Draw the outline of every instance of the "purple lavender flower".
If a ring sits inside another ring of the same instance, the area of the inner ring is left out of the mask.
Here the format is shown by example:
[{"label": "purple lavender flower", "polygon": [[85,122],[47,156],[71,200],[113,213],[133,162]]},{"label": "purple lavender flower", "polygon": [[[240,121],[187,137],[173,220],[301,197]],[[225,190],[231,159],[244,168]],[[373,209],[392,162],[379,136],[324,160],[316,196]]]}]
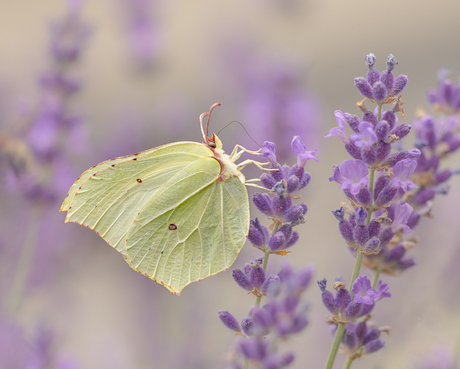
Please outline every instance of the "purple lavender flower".
[{"label": "purple lavender flower", "polygon": [[331,129],[330,128],[329,134],[323,137],[329,138],[327,137],[337,136],[341,139],[344,144],[349,144],[350,140],[347,133],[346,132],[346,128],[345,123],[346,119],[344,113],[339,110],[334,111],[334,112],[338,125],[339,126]]},{"label": "purple lavender flower", "polygon": [[403,189],[404,193],[408,191],[408,189],[415,188],[419,187],[413,183],[409,178],[414,171],[418,163],[414,160],[409,159],[405,159],[400,161],[394,166],[393,171],[394,176],[391,182],[392,186]]},{"label": "purple lavender flower", "polygon": [[368,277],[364,276],[360,276],[354,281],[352,291],[355,295],[354,296],[355,301],[359,303],[361,302],[365,304],[369,305],[373,304],[376,299],[379,295],[377,291],[373,290],[371,287],[371,283]]},{"label": "purple lavender flower", "polygon": [[[339,189],[349,190],[351,194],[355,195],[358,194],[361,189],[367,187],[369,180],[367,177],[368,172],[368,168],[362,161],[358,160],[345,160],[341,165],[339,171],[336,170],[337,175],[334,175],[334,180],[338,179],[340,185]],[[342,182],[342,177],[344,179]]]},{"label": "purple lavender flower", "polygon": [[396,233],[397,231],[402,229],[406,235],[413,231],[407,226],[407,222],[413,210],[413,208],[407,203],[400,202],[395,205],[394,210],[394,215],[391,226],[392,231]]},{"label": "purple lavender flower", "polygon": [[367,122],[363,120],[359,125],[359,129],[360,133],[350,135],[350,137],[354,142],[356,146],[362,149],[370,147],[377,141],[377,136],[374,131],[372,123]]},{"label": "purple lavender flower", "polygon": [[293,151],[298,155],[297,166],[303,168],[308,160],[312,159],[318,162],[320,161],[314,156],[317,152],[318,150],[311,151],[307,151],[305,146],[301,140],[299,136],[294,136],[294,137],[291,144],[292,146]]},{"label": "purple lavender flower", "polygon": [[369,329],[366,322],[360,322],[358,323],[349,323],[346,325],[342,343],[345,348],[348,357],[352,358],[353,360],[365,354],[369,354],[378,351],[384,346],[385,342],[379,338],[380,336],[380,331],[376,328]]},{"label": "purple lavender flower", "polygon": [[448,114],[457,113],[460,109],[460,86],[457,82],[457,85],[447,78],[449,71],[442,71],[440,74],[440,80],[437,89],[432,90],[428,91],[427,96],[428,102],[433,105],[436,110],[439,110]]}]

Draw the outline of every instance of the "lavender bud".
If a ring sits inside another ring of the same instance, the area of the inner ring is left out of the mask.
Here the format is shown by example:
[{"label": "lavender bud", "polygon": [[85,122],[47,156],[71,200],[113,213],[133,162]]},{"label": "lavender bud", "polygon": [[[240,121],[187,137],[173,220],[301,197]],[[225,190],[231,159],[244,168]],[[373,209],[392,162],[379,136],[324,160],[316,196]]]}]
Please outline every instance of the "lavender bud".
[{"label": "lavender bud", "polygon": [[247,238],[254,246],[260,247],[265,246],[269,236],[268,229],[262,225],[260,223],[258,219],[256,217],[256,219],[250,221],[250,226]]},{"label": "lavender bud", "polygon": [[365,344],[369,342],[377,339],[380,337],[380,333],[379,329],[375,328],[373,328],[366,334],[363,340],[362,339],[363,344]]},{"label": "lavender bud", "polygon": [[418,223],[421,217],[421,216],[417,211],[413,211],[409,218],[407,222],[407,226],[411,229],[413,229]]},{"label": "lavender bud", "polygon": [[360,120],[358,116],[349,114],[350,113],[346,113],[344,114],[347,121],[347,122],[352,130],[356,133],[360,133],[359,128]]},{"label": "lavender bud", "polygon": [[375,204],[376,206],[380,207],[385,205],[392,201],[395,196],[397,192],[397,188],[395,188],[391,186],[384,187],[377,197]]},{"label": "lavender bud", "polygon": [[354,349],[358,342],[358,340],[357,336],[354,332],[346,330],[344,335],[343,337],[343,341],[346,346],[350,349]]},{"label": "lavender bud", "polygon": [[245,334],[249,336],[252,335],[253,321],[252,317],[248,316],[242,319],[241,326],[242,330]]},{"label": "lavender bud", "polygon": [[292,235],[286,243],[285,245],[285,249],[292,247],[298,240],[299,238],[299,233],[294,231],[292,234]]},{"label": "lavender bud", "polygon": [[408,135],[411,129],[411,126],[406,123],[403,123],[392,130],[391,133],[395,135],[401,139]]},{"label": "lavender bud", "polygon": [[360,205],[366,206],[370,204],[371,202],[371,195],[369,191],[366,186],[366,188],[362,188],[359,193],[355,196]]},{"label": "lavender bud", "polygon": [[298,165],[299,164],[293,164],[295,165],[291,168],[289,176],[290,175],[294,175],[300,179],[301,179],[305,172],[304,168],[303,167]]},{"label": "lavender bud", "polygon": [[354,83],[355,81],[355,85],[360,93],[364,96],[370,99],[373,99],[373,94],[371,85],[367,82],[365,78],[361,77],[357,77],[359,78],[355,78]]},{"label": "lavender bud", "polygon": [[254,324],[253,327],[254,327],[253,332],[254,334],[262,336],[268,334],[270,326],[273,324],[273,320],[269,312],[263,309],[259,309],[254,312],[253,317]]},{"label": "lavender bud", "polygon": [[375,128],[375,132],[379,140],[383,140],[388,136],[390,129],[390,125],[385,120],[381,120],[376,126]]},{"label": "lavender bud", "polygon": [[376,58],[374,54],[370,53],[369,54],[365,56],[365,62],[368,69],[370,71],[374,69],[375,61],[376,63]]},{"label": "lavender bud", "polygon": [[433,199],[435,195],[435,191],[434,190],[425,188],[425,189],[420,190],[418,193],[417,192],[413,199],[413,204],[418,205],[422,205],[426,203],[428,201]]},{"label": "lavender bud", "polygon": [[376,199],[384,187],[385,187],[390,183],[390,179],[388,176],[384,175],[380,175],[376,182],[375,181],[374,192],[374,200]]},{"label": "lavender bud", "polygon": [[308,266],[296,272],[296,284],[297,288],[303,291],[304,290],[309,286],[313,273],[313,267],[309,266]]},{"label": "lavender bud", "polygon": [[249,359],[260,361],[266,356],[266,351],[268,343],[266,341],[254,338],[248,339],[242,339],[239,343],[239,348],[243,355]]},{"label": "lavender bud", "polygon": [[281,269],[278,273],[278,275],[280,279],[282,282],[286,282],[293,274],[293,270],[291,265],[287,263],[286,263],[282,265]]},{"label": "lavender bud", "polygon": [[354,243],[353,232],[353,228],[352,224],[348,221],[344,221],[339,223],[339,229],[342,236],[346,241],[350,243]]},{"label": "lavender bud", "polygon": [[361,226],[365,225],[368,213],[366,209],[362,207],[360,207],[357,211],[355,220],[357,225]]},{"label": "lavender bud", "polygon": [[366,244],[366,243],[369,239],[369,234],[368,227],[365,225],[356,225],[354,229],[353,236],[355,243],[362,246]]},{"label": "lavender bud", "polygon": [[366,243],[363,249],[366,253],[373,254],[378,253],[380,250],[380,240],[376,237],[374,236]]},{"label": "lavender bud", "polygon": [[384,340],[378,339],[379,340],[374,340],[369,342],[364,345],[364,351],[368,353],[372,353],[377,351],[381,349],[385,345],[385,341]]},{"label": "lavender bud", "polygon": [[380,77],[380,81],[384,84],[387,91],[393,91],[394,85],[394,77],[392,73],[387,71],[383,71]]},{"label": "lavender bud", "polygon": [[338,310],[343,313],[351,301],[351,297],[349,292],[346,288],[341,288],[337,291],[335,301]]},{"label": "lavender bud", "polygon": [[391,227],[387,227],[389,228],[385,228],[379,235],[379,237],[381,245],[382,248],[388,244],[393,237],[394,235],[393,230],[392,232]]},{"label": "lavender bud", "polygon": [[252,285],[253,286],[258,289],[261,287],[265,280],[265,273],[263,268],[258,264],[251,266],[251,270],[250,272],[249,279]]},{"label": "lavender bud", "polygon": [[270,174],[264,173],[260,176],[260,178],[261,182],[264,187],[268,189],[272,189],[273,187],[277,182]]},{"label": "lavender bud", "polygon": [[384,101],[387,95],[387,90],[385,86],[381,81],[377,81],[374,85],[373,88],[373,93],[374,99],[378,101],[379,102]]},{"label": "lavender bud", "polygon": [[311,179],[311,174],[307,172],[304,172],[299,182],[298,189],[299,190],[300,190],[306,187],[309,183]]},{"label": "lavender bud", "polygon": [[278,286],[280,282],[280,279],[278,275],[272,274],[265,280],[261,288],[261,292],[265,294],[267,294],[267,292],[275,291]]},{"label": "lavender bud", "polygon": [[253,286],[247,277],[242,271],[238,269],[234,269],[232,273],[233,278],[238,285],[244,289],[248,291],[252,291],[253,290]]},{"label": "lavender bud", "polygon": [[272,210],[271,207],[271,199],[269,195],[265,193],[255,193],[252,198],[253,202],[259,211],[260,211],[264,214],[269,216],[273,216]]},{"label": "lavender bud", "polygon": [[347,307],[344,312],[345,318],[350,319],[357,317],[359,314],[363,304],[364,303],[360,302],[359,303],[353,300]]},{"label": "lavender bud", "polygon": [[406,249],[400,244],[398,244],[391,250],[387,253],[386,258],[385,257],[386,262],[397,261],[401,260],[405,254],[406,253]]},{"label": "lavender bud", "polygon": [[402,260],[398,263],[399,269],[403,271],[412,267],[416,265],[416,262],[414,258],[407,258],[409,259]]},{"label": "lavender bud", "polygon": [[378,123],[377,118],[374,114],[374,113],[370,111],[365,111],[363,115],[362,120],[363,121],[369,122],[374,126]]},{"label": "lavender bud", "polygon": [[375,303],[371,303],[373,304],[363,304],[361,309],[359,313],[359,316],[364,316],[370,314],[373,309],[375,305]]},{"label": "lavender bud", "polygon": [[440,184],[446,181],[451,177],[452,173],[452,171],[448,169],[436,174],[435,177],[434,183],[435,185]]},{"label": "lavender bud", "polygon": [[299,180],[300,181],[298,177],[294,175],[291,175],[287,180],[287,192],[290,193],[294,192],[298,188],[299,184]]},{"label": "lavender bud", "polygon": [[342,222],[345,221],[344,217],[345,213],[343,207],[339,208],[341,209],[336,209],[333,211],[332,212],[336,219]]},{"label": "lavender bud", "polygon": [[362,161],[367,164],[369,165],[373,165],[375,163],[376,159],[376,155],[375,151],[371,148],[368,150],[362,150],[361,154],[362,156]]},{"label": "lavender bud", "polygon": [[367,326],[365,322],[360,322],[356,324],[355,332],[357,336],[360,341],[363,341],[365,337],[367,334]]},{"label": "lavender bud", "polygon": [[290,222],[292,226],[296,225],[304,221],[304,217],[303,217],[306,213],[308,209],[307,205],[303,203],[301,203],[288,208],[284,215],[284,219],[288,222]]},{"label": "lavender bud", "polygon": [[330,291],[326,291],[326,290],[322,292],[322,300],[324,305],[327,309],[327,310],[333,314],[335,314],[337,310],[335,303],[335,300],[333,295]]},{"label": "lavender bud", "polygon": [[295,358],[295,356],[293,352],[288,352],[281,356],[281,358],[279,362],[280,366],[278,367],[282,368],[282,367],[290,365],[294,360]]},{"label": "lavender bud", "polygon": [[408,77],[405,75],[400,75],[395,79],[394,83],[394,87],[392,92],[391,95],[395,96],[401,93],[407,84],[408,82]]},{"label": "lavender bud", "polygon": [[419,149],[414,149],[407,151],[403,151],[396,153],[390,155],[387,160],[388,166],[393,167],[400,161],[406,159],[416,159],[421,156],[420,155],[421,153]]},{"label": "lavender bud", "polygon": [[240,326],[238,322],[228,311],[224,310],[219,310],[218,313],[219,313],[219,317],[225,326],[226,326],[231,330],[235,332],[240,332],[241,330]]},{"label": "lavender bud", "polygon": [[383,141],[379,141],[381,142],[378,142],[375,148],[376,158],[377,162],[379,162],[379,163],[387,159],[391,151],[391,144]]},{"label": "lavender bud", "polygon": [[394,127],[397,122],[397,118],[394,112],[390,111],[384,111],[382,115],[382,120],[386,121],[389,125],[391,130]]},{"label": "lavender bud", "polygon": [[373,220],[369,223],[368,227],[369,233],[370,238],[377,237],[379,234],[381,226],[380,223],[375,220]]},{"label": "lavender bud", "polygon": [[368,83],[372,86],[379,80],[380,76],[380,72],[377,70],[373,69],[373,70],[368,71],[367,76],[366,75]]},{"label": "lavender bud", "polygon": [[247,263],[245,263],[243,269],[244,272],[246,276],[249,276],[251,269],[251,264]]},{"label": "lavender bud", "polygon": [[345,144],[345,148],[350,155],[351,156],[355,159],[357,160],[361,160],[362,159],[361,150],[355,145],[353,141],[348,142],[350,143]]}]

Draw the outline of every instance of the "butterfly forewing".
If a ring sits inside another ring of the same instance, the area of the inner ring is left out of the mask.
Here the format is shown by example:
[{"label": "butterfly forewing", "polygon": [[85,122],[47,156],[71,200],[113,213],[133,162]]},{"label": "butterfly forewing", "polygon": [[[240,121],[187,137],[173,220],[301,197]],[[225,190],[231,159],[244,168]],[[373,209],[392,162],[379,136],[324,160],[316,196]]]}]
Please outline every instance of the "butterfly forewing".
[{"label": "butterfly forewing", "polygon": [[[83,174],[72,187],[63,205],[63,209],[69,209],[65,222],[75,222],[86,226],[94,230],[110,244],[125,255],[126,251],[125,244],[126,233],[143,206],[162,185],[187,166],[203,157],[212,155],[212,151],[201,144],[190,142],[183,142],[163,146],[134,155],[107,161],[92,168]],[[66,200],[74,193],[72,201]]]}]

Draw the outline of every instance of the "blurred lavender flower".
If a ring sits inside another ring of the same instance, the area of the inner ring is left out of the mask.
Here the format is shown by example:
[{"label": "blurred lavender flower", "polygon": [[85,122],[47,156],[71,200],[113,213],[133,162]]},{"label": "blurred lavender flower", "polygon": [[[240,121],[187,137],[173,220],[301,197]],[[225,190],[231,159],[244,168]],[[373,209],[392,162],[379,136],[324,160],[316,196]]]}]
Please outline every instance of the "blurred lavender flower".
[{"label": "blurred lavender flower", "polygon": [[249,126],[251,134],[265,140],[278,142],[278,157],[282,163],[290,156],[291,152],[287,145],[291,137],[297,134],[307,138],[307,147],[316,146],[320,143],[316,139],[321,120],[320,103],[304,86],[303,79],[304,71],[299,66],[280,61],[255,60],[249,56],[244,68],[237,77],[242,78],[242,83],[246,85],[242,111],[243,117],[241,121]]},{"label": "blurred lavender flower", "polygon": [[420,362],[413,367],[415,369],[458,369],[458,363],[453,354],[451,350],[445,347],[440,347],[433,350],[428,355],[417,361]]},{"label": "blurred lavender flower", "polygon": [[346,355],[353,360],[360,357],[365,354],[368,354],[379,351],[385,345],[385,341],[380,338],[380,330],[377,328],[373,328],[369,329],[366,322],[360,322],[358,323],[350,323],[346,325],[344,334],[342,340],[343,347],[345,348]]},{"label": "blurred lavender flower", "polygon": [[437,89],[435,89],[428,91],[427,96],[428,102],[432,105],[435,110],[447,115],[457,113],[460,111],[460,84],[456,84],[451,81],[447,77],[450,71],[448,70],[441,70],[439,74],[439,81]]},{"label": "blurred lavender flower", "polygon": [[136,64],[139,69],[144,70],[152,66],[152,64],[158,53],[158,36],[157,23],[154,14],[157,10],[158,6],[158,1],[154,0],[121,0],[123,7],[123,15],[126,19],[127,34],[129,42],[130,53]]}]

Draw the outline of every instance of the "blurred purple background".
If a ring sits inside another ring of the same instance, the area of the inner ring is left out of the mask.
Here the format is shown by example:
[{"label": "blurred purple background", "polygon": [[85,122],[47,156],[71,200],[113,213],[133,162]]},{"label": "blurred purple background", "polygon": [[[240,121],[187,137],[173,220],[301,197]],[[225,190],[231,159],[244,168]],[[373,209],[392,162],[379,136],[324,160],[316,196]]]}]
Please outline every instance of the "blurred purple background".
[{"label": "blurred purple background", "polygon": [[[19,0],[0,4],[0,179],[0,289],[2,308],[0,318],[0,368],[140,368],[222,368],[234,338],[218,319],[217,310],[226,308],[241,319],[255,301],[234,284],[230,270],[186,287],[180,297],[171,296],[165,288],[131,270],[121,256],[93,232],[75,224],[64,224],[64,214],[57,211],[68,189],[81,172],[100,161],[180,140],[201,141],[198,117],[217,100],[224,104],[214,112],[210,127],[215,133],[233,120],[240,121],[257,142],[275,141],[280,159],[292,164],[296,157],[289,152],[292,135],[300,135],[310,151],[316,149],[321,163],[307,163],[313,179],[303,197],[309,208],[304,225],[298,228],[303,243],[286,257],[298,267],[314,263],[317,279],[341,276],[348,280],[355,262],[341,238],[331,212],[345,197],[329,179],[333,165],[343,161],[346,154],[338,140],[322,138],[335,123],[333,111],[337,109],[356,114],[355,102],[362,99],[353,86],[353,78],[366,74],[364,56],[372,51],[377,57],[377,69],[384,69],[387,54],[393,53],[399,62],[396,72],[409,75],[409,83],[403,95],[407,123],[411,123],[418,107],[428,108],[424,94],[437,84],[437,70],[444,67],[457,71],[460,65],[458,17],[460,5],[454,0],[431,3],[388,1],[383,5],[360,1],[338,2],[334,1],[266,0],[220,2],[208,1],[125,0],[81,1],[44,0],[37,2]],[[451,349],[459,338],[459,253],[460,182],[454,177],[449,195],[437,197],[432,219],[425,219],[417,234],[421,241],[412,252],[419,264],[401,277],[385,277],[393,297],[381,303],[374,318],[381,324],[395,327],[383,351],[354,363],[353,368],[410,368],[435,346]],[[324,320],[327,315],[318,289],[309,290],[311,326],[286,344],[299,354],[292,368],[322,368],[332,341]],[[251,149],[258,149],[238,124],[232,124],[219,135],[228,153],[237,142]],[[245,261],[260,255],[247,244],[233,266],[240,269]],[[13,281],[19,260],[26,271],[22,285]],[[458,169],[460,158],[452,156],[445,165]],[[29,253],[20,257],[24,244],[29,245]],[[268,265],[275,272],[280,259]],[[249,178],[259,172],[248,168]]]}]

